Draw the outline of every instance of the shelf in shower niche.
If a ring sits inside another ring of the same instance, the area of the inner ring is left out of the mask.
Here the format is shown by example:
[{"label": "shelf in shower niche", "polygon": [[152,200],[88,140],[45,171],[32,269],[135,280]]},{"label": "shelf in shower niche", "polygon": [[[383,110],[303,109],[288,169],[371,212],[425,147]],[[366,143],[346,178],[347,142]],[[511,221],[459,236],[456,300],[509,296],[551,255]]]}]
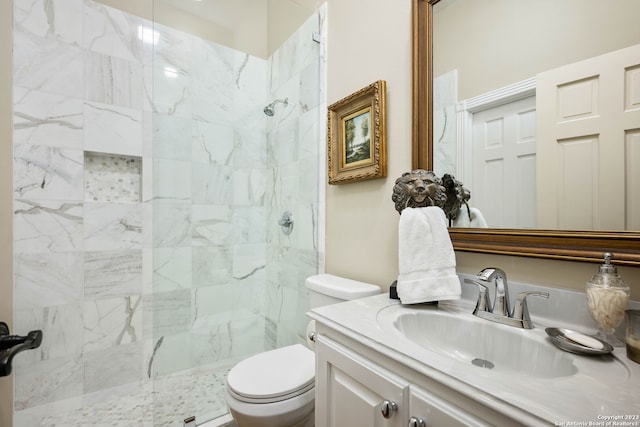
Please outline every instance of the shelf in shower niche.
[{"label": "shelf in shower niche", "polygon": [[84,151],[84,195],[85,201],[141,202],[142,157]]}]

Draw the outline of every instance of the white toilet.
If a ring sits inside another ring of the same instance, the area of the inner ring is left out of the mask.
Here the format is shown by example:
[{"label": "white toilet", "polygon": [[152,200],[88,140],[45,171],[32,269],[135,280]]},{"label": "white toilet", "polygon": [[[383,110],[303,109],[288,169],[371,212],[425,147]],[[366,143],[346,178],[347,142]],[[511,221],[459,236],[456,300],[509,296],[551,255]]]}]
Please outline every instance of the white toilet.
[{"label": "white toilet", "polygon": [[[227,377],[226,402],[235,421],[239,427],[309,427],[314,425],[315,387],[315,355],[312,350],[300,344],[296,344],[258,354],[241,361],[231,369]],[[306,278],[306,284],[310,308],[317,307],[378,294],[381,290],[378,286],[327,274],[321,274]],[[312,329],[314,323],[310,322],[308,330]]]}]

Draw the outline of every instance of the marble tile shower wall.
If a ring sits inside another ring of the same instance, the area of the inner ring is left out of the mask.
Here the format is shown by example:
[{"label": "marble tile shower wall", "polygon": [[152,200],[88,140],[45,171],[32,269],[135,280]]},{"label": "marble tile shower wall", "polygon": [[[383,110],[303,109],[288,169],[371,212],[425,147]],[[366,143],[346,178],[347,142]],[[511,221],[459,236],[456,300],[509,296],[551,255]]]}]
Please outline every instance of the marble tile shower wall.
[{"label": "marble tile shower wall", "polygon": [[[288,98],[288,105],[277,104],[274,116],[267,119],[267,152],[268,157],[267,204],[268,227],[267,232],[267,302],[266,306],[267,346],[273,348],[305,341],[308,305],[304,281],[306,277],[317,273],[322,262],[323,242],[317,239],[324,234],[318,230],[322,223],[324,210],[319,208],[320,187],[324,185],[324,174],[319,159],[325,159],[325,152],[318,140],[325,141],[326,118],[325,83],[326,42],[316,43],[311,34],[326,36],[326,3],[320,7],[317,14],[309,18],[269,59],[269,100]],[[290,235],[283,234],[277,223],[285,211],[291,211],[294,219],[294,230]]]},{"label": "marble tile shower wall", "polygon": [[77,0],[51,2],[14,0],[14,201],[15,329],[23,331],[42,328],[45,338],[39,349],[21,354],[15,361],[15,386],[14,409],[18,412],[47,403],[65,401],[71,407],[82,406],[82,395],[144,378],[142,364],[144,352],[143,319],[144,246],[150,247],[152,230],[144,225],[150,223],[151,186],[141,184],[141,176],[151,158],[142,143],[151,109],[145,93],[144,76],[151,63],[151,49],[135,36],[140,20],[103,7],[96,3]]},{"label": "marble tile shower wall", "polygon": [[[321,96],[306,82],[318,78],[318,58],[308,53],[310,19],[268,62],[173,30],[143,20],[88,0],[14,0],[14,190],[15,330],[44,329],[43,346],[16,359],[14,406],[18,416],[42,405],[59,404],[67,410],[81,409],[85,394],[120,386],[146,388],[145,381],[158,375],[212,363],[225,367],[242,357],[270,347],[304,339],[300,324],[306,323],[303,278],[318,270],[317,207],[318,123]],[[289,97],[289,109],[268,120],[261,110],[270,96]],[[305,232],[282,237],[276,220],[285,208],[296,214],[296,229]],[[296,327],[282,325],[290,320],[298,323]]]}]

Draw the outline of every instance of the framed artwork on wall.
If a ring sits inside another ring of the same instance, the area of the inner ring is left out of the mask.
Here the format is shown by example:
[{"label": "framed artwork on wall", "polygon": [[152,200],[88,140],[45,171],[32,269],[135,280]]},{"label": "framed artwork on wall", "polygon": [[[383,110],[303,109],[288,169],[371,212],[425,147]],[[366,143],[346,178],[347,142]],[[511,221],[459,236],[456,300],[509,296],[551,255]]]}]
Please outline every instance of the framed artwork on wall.
[{"label": "framed artwork on wall", "polygon": [[386,157],[386,108],[385,104],[386,82],[379,80],[336,102],[328,107],[328,178],[329,184],[341,184],[386,177],[387,172]]}]

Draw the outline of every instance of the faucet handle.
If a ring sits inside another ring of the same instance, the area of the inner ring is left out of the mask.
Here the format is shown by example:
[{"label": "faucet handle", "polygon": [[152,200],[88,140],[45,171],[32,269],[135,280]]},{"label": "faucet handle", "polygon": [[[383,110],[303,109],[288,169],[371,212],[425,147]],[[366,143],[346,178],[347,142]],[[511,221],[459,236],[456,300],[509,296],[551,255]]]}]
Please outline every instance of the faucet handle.
[{"label": "faucet handle", "polygon": [[464,282],[478,286],[479,293],[476,306],[473,312],[475,314],[480,311],[484,311],[489,312],[491,311],[490,307],[490,303],[488,293],[488,287],[482,283],[474,280],[465,278]]},{"label": "faucet handle", "polygon": [[527,303],[527,297],[531,296],[535,296],[547,299],[549,298],[549,293],[545,292],[531,291],[526,292],[521,292],[516,295],[515,304],[513,311],[512,318],[517,320],[521,320],[524,328],[529,329],[533,329],[533,324],[530,319]]}]

